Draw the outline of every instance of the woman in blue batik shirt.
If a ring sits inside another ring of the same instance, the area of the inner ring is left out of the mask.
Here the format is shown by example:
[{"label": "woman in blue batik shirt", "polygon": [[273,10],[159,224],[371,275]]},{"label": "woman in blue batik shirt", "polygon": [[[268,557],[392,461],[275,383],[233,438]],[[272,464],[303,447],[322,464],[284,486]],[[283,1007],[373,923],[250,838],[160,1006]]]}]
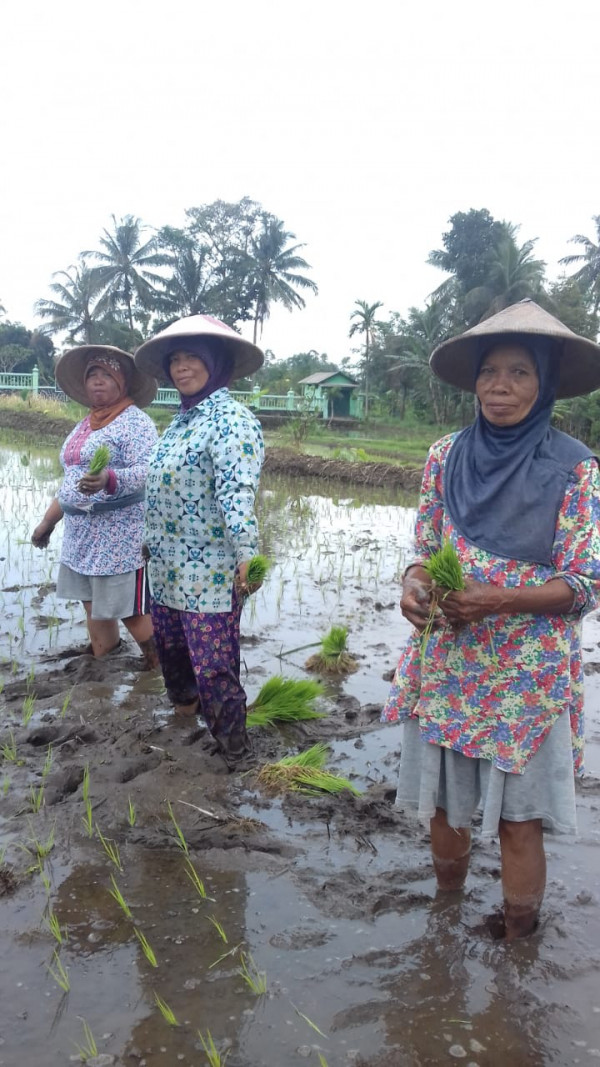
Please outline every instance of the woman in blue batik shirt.
[{"label": "woman in blue batik shirt", "polygon": [[169,696],[179,715],[202,714],[215,741],[215,748],[231,769],[243,762],[249,751],[246,729],[246,695],[240,681],[240,615],[244,596],[258,587],[247,584],[247,566],[259,547],[254,505],[264,454],[261,426],[251,412],[232,397],[227,387],[231,380],[253,373],[263,363],[263,353],[224,324],[208,315],[195,315],[176,322],[137,349],[136,365],[173,385],[181,395],[181,407],[151,455],[147,483],[146,538],[151,596],[151,610],[157,649]]}]

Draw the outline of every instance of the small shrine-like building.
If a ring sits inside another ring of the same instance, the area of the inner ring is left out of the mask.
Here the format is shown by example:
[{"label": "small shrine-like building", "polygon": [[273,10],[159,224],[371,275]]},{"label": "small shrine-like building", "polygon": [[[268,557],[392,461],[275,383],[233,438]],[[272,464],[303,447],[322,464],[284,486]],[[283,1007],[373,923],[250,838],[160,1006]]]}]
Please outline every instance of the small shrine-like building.
[{"label": "small shrine-like building", "polygon": [[344,371],[317,372],[298,382],[304,397],[311,400],[315,406],[318,400],[321,404],[321,411],[323,419],[340,418],[361,418],[363,414],[363,397],[359,390],[359,383]]}]

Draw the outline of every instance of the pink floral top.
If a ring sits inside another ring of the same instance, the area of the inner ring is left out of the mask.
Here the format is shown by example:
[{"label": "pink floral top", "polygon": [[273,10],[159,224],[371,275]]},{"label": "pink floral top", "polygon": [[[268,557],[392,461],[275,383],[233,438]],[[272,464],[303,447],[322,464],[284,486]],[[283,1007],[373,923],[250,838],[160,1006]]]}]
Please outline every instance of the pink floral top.
[{"label": "pink floral top", "polygon": [[444,507],[443,492],[444,465],[455,435],[447,436],[432,446],[425,468],[415,532],[417,564],[425,561],[447,538],[454,544],[466,577],[508,588],[542,584],[555,577],[563,578],[575,592],[573,611],[570,615],[497,615],[454,632],[447,624],[432,632],[422,656],[422,638],[414,630],[402,654],[382,717],[384,721],[399,721],[411,716],[419,719],[423,740],[459,751],[466,756],[491,760],[501,771],[521,773],[561,712],[570,714],[575,770],[581,772],[583,765],[583,673],[580,632],[582,615],[594,608],[600,584],[600,478],[596,459],[585,459],[573,470],[557,520],[551,567],[493,556],[459,535]]}]

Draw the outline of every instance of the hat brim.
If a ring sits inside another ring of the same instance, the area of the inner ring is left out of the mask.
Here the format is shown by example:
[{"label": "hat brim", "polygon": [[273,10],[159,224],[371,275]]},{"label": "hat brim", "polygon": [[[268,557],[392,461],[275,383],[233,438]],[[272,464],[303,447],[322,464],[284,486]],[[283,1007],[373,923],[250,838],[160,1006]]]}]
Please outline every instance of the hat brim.
[{"label": "hat brim", "polygon": [[172,387],[172,383],[165,373],[164,366],[165,357],[178,347],[185,349],[185,338],[204,338],[218,341],[220,351],[225,351],[232,357],[234,364],[232,375],[233,380],[251,375],[263,365],[265,355],[258,347],[240,336],[230,334],[209,325],[205,328],[191,327],[186,330],[184,326],[185,320],[181,320],[175,325],[182,328],[173,333],[169,328],[141,345],[135,352],[135,365],[148,374],[167,383]]},{"label": "hat brim", "polygon": [[[518,332],[523,335],[551,337],[561,344],[560,378],[556,398],[567,398],[590,393],[600,388],[600,348],[593,342],[574,334],[566,336],[564,331],[536,330],[521,327]],[[512,330],[486,333],[480,331],[474,336],[464,334],[444,342],[435,349],[430,358],[430,367],[437,377],[462,390],[475,393],[476,384],[475,377],[483,336],[492,344],[496,341],[501,344],[507,333],[516,333],[514,326]]]},{"label": "hat brim", "polygon": [[137,367],[131,354],[112,346],[86,345],[69,350],[62,355],[56,363],[55,372],[56,381],[64,393],[85,407],[91,406],[85,390],[85,372],[94,356],[106,355],[117,359],[123,367],[128,385],[127,394],[139,408],[144,408],[150,405],[156,396],[158,384],[154,377],[148,375],[144,370]]}]

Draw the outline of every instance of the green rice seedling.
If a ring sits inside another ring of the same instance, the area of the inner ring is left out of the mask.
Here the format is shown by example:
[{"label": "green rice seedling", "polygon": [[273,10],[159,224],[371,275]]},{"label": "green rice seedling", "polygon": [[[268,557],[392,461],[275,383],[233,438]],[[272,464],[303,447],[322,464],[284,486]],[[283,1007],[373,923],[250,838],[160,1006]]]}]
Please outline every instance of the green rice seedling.
[{"label": "green rice seedling", "polygon": [[304,1021],[317,1033],[322,1037],[327,1038],[327,1035],[306,1015],[302,1012],[291,1002],[290,1002],[296,1014]]},{"label": "green rice seedling", "polygon": [[35,671],[33,663],[26,677],[27,690],[32,685],[35,679]]},{"label": "green rice seedling", "polygon": [[212,963],[208,965],[208,969],[212,969],[216,966],[226,958],[235,956],[243,943],[242,941],[227,951],[223,953]]},{"label": "green rice seedling", "polygon": [[318,1053],[319,1061],[319,1067],[328,1067],[328,1065],[327,1061],[324,1056],[320,1053]]},{"label": "green rice seedling", "polygon": [[89,770],[89,766],[87,763],[84,768],[82,783],[82,793],[84,802],[87,802],[89,799],[90,779]]},{"label": "green rice seedling", "polygon": [[267,981],[266,972],[260,971],[257,966],[251,954],[242,953],[240,957],[241,967],[236,971],[244,980],[250,989],[257,995],[264,995],[267,991]]},{"label": "green rice seedling", "polygon": [[107,890],[109,893],[117,903],[123,912],[127,919],[133,919],[132,913],[122,894],[113,874],[111,874],[112,889]]},{"label": "green rice seedling", "polygon": [[131,827],[134,827],[136,822],[136,811],[135,806],[130,795],[128,798],[128,822]]},{"label": "green rice seedling", "polygon": [[54,966],[51,964],[47,965],[47,969],[51,976],[65,993],[69,992],[70,988],[70,983],[67,970],[65,968],[58,954],[57,950],[54,950],[53,957]]},{"label": "green rice seedling", "polygon": [[168,1024],[175,1027],[179,1025],[178,1021],[172,1010],[160,996],[154,991],[154,999],[163,1017]]},{"label": "green rice seedling", "polygon": [[269,559],[263,555],[256,555],[250,561],[248,565],[246,577],[248,586],[257,583],[262,583],[264,580],[271,566]]},{"label": "green rice seedling", "polygon": [[36,696],[32,693],[28,693],[24,699],[22,710],[22,720],[23,726],[27,726],[31,719],[35,708]]},{"label": "green rice seedling", "polygon": [[195,889],[201,899],[212,899],[207,897],[206,889],[203,881],[198,874],[190,858],[188,857],[185,862],[186,875],[187,875]]},{"label": "green rice seedling", "polygon": [[33,786],[30,787],[29,794],[29,798],[31,809],[34,814],[38,814],[44,803],[44,783],[42,783],[37,789]]},{"label": "green rice seedling", "polygon": [[[423,566],[433,582],[431,605],[427,622],[421,638],[421,663],[423,664],[439,603],[449,591],[463,591],[466,587],[464,576],[459,558],[453,545],[449,540],[445,540],[441,549],[432,554]],[[493,662],[498,662],[490,626],[487,622],[487,627]]]},{"label": "green rice seedling", "polygon": [[61,709],[60,718],[64,719],[65,716],[70,705],[73,693],[73,688],[66,693]]},{"label": "green rice seedling", "polygon": [[51,887],[51,883],[49,878],[42,867],[40,870],[40,877],[45,890],[48,897],[50,895]]},{"label": "green rice seedling", "polygon": [[316,711],[313,706],[314,702],[323,692],[323,687],[319,682],[308,680],[299,680],[285,679],[280,676],[274,676],[263,685],[253,703],[249,706],[246,723],[248,727],[271,725],[278,722],[293,722],[317,719],[324,717],[322,713]]},{"label": "green rice seedling", "polygon": [[95,475],[100,474],[108,465],[110,461],[110,454],[109,450],[106,446],[102,445],[95,450],[88,468],[88,473]]},{"label": "green rice seedling", "polygon": [[10,787],[10,779],[7,777],[5,777],[2,782],[2,794],[5,798],[7,794]]},{"label": "green rice seedling", "polygon": [[79,1017],[83,1025],[84,1037],[84,1045],[74,1043],[79,1055],[81,1062],[86,1063],[90,1060],[98,1056],[98,1048],[90,1028],[85,1019]]},{"label": "green rice seedling", "polygon": [[208,918],[211,923],[217,931],[222,941],[226,944],[228,943],[228,938],[223,926],[214,916],[209,915]]},{"label": "green rice seedling", "polygon": [[44,923],[49,931],[60,946],[67,940],[67,933],[61,927],[56,913],[50,908],[47,915],[44,919]]},{"label": "green rice seedling", "polygon": [[335,624],[321,640],[321,648],[319,652],[309,658],[305,665],[307,670],[316,671],[336,675],[341,675],[355,672],[358,668],[358,662],[348,653],[347,646],[348,628]]},{"label": "green rice seedling", "polygon": [[324,769],[328,751],[328,746],[320,742],[303,752],[292,756],[285,757],[279,761],[263,765],[256,779],[271,792],[297,791],[307,795],[317,796],[323,793],[338,793],[346,789],[355,795],[360,795],[360,791],[348,780]]},{"label": "green rice seedling", "polygon": [[17,747],[13,731],[10,731],[9,736],[9,741],[3,743],[0,747],[0,753],[4,761],[13,763],[17,763]]},{"label": "green rice seedling", "polygon": [[183,832],[174,814],[170,800],[166,802],[170,818],[176,833],[178,847],[187,855],[189,855],[189,849]]},{"label": "green rice seedling", "polygon": [[42,864],[54,847],[55,841],[55,825],[54,823],[46,840],[42,842],[34,833],[29,840],[30,850]]},{"label": "green rice seedling", "polygon": [[53,761],[53,752],[52,745],[49,744],[44,764],[42,770],[42,779],[45,780],[49,774],[51,770]]},{"label": "green rice seedling", "polygon": [[147,939],[141,930],[135,927],[134,932],[141,946],[143,952],[146,958],[153,968],[157,968],[158,965],[155,954]]},{"label": "green rice seedling", "polygon": [[206,1038],[200,1030],[196,1031],[200,1040],[204,1051],[208,1059],[209,1067],[224,1067],[229,1054],[228,1050],[223,1056],[218,1051],[214,1043],[210,1030],[207,1029]]},{"label": "green rice seedling", "polygon": [[117,843],[115,841],[105,838],[97,824],[95,826],[96,832],[104,850],[110,861],[116,866],[118,870],[122,872],[123,869],[121,864],[120,853]]},{"label": "green rice seedling", "polygon": [[87,836],[91,838],[93,834],[93,812],[91,802],[88,797],[85,803],[85,813],[82,820]]}]

